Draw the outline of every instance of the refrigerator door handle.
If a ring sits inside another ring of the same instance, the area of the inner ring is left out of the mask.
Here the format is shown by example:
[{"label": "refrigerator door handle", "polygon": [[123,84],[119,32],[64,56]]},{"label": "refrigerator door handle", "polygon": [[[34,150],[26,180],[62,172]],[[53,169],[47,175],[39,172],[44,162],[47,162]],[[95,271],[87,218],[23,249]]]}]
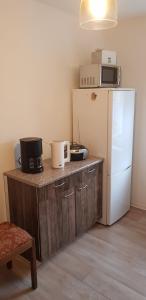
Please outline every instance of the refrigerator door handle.
[{"label": "refrigerator door handle", "polygon": [[131,165],[129,166],[124,170],[129,170],[127,169],[131,168]]},{"label": "refrigerator door handle", "polygon": [[122,172],[124,172],[131,168],[133,166],[129,165],[128,167],[119,172],[113,173],[109,173],[107,174],[108,178],[109,176],[118,174]]}]

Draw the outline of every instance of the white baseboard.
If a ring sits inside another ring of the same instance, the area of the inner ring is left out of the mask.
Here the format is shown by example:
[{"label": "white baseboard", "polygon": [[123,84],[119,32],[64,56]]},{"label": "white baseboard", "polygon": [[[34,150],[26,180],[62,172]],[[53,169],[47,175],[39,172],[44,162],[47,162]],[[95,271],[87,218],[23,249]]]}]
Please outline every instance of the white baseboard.
[{"label": "white baseboard", "polygon": [[131,207],[132,206],[139,209],[146,210],[146,203],[134,202],[135,203],[131,203]]}]

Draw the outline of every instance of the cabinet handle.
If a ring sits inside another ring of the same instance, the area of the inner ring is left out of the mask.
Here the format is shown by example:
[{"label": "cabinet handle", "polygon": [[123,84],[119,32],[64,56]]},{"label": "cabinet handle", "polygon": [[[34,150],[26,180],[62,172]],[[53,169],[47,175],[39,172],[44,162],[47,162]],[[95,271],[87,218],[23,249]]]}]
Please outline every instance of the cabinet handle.
[{"label": "cabinet handle", "polygon": [[95,167],[94,169],[89,170],[88,173],[90,174],[96,171]]},{"label": "cabinet handle", "polygon": [[80,187],[78,190],[80,191],[85,189],[89,186],[85,185],[84,187]]},{"label": "cabinet handle", "polygon": [[87,185],[85,185],[82,189],[84,190],[85,189],[89,186]]},{"label": "cabinet handle", "polygon": [[62,183],[58,185],[55,185],[55,188],[57,188],[61,187],[65,185],[65,182]]},{"label": "cabinet handle", "polygon": [[81,187],[77,189],[80,190],[78,191],[82,190],[82,187]]},{"label": "cabinet handle", "polygon": [[67,195],[65,195],[65,198],[69,198],[70,197],[75,193],[73,192]]}]

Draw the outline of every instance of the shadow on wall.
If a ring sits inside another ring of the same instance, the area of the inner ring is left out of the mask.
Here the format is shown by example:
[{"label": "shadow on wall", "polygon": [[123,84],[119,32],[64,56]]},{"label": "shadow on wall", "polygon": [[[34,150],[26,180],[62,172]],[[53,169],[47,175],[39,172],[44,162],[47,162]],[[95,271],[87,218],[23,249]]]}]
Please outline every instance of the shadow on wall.
[{"label": "shadow on wall", "polygon": [[0,222],[6,220],[6,210],[5,201],[4,184],[4,178],[3,174],[4,172],[14,168],[15,166],[14,152],[14,148],[15,142],[14,141],[10,141],[12,142],[0,144]]}]

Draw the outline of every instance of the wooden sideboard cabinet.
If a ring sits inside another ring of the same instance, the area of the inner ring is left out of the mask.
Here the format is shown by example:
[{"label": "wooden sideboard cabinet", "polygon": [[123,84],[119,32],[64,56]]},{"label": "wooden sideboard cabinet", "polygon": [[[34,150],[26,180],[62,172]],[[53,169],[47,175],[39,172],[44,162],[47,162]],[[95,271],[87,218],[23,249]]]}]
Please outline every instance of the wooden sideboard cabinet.
[{"label": "wooden sideboard cabinet", "polygon": [[102,215],[102,174],[103,160],[92,157],[84,161],[67,163],[64,169],[52,169],[51,164],[49,160],[44,161],[44,172],[39,174],[25,174],[18,169],[4,173],[7,178],[8,193],[10,212],[10,220],[17,225],[26,230],[35,238],[36,244],[37,258],[40,260],[44,260],[54,255],[58,250],[71,242],[79,235],[85,232],[95,224]]}]

